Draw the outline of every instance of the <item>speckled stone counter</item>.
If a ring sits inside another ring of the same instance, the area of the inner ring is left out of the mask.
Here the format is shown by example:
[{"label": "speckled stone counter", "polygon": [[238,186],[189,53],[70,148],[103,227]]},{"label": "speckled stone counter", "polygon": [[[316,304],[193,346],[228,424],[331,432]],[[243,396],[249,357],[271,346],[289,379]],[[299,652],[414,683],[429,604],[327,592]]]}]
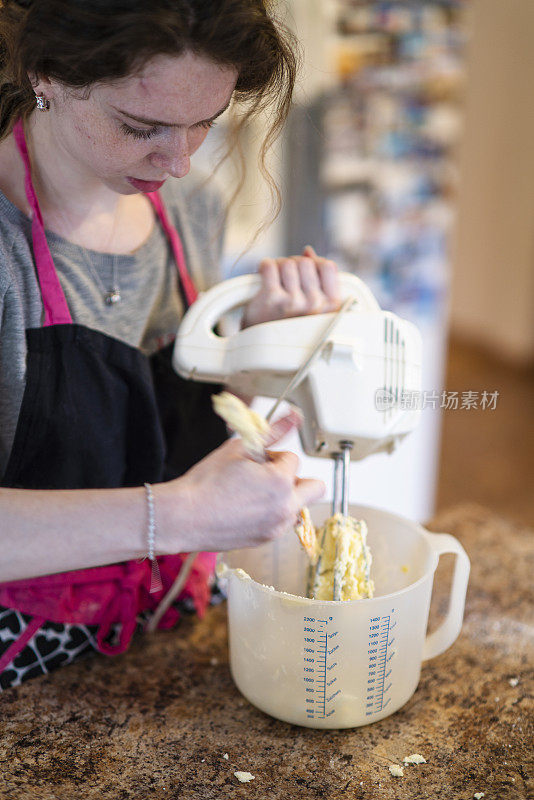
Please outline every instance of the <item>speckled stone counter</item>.
[{"label": "speckled stone counter", "polygon": [[[341,731],[323,731],[291,726],[264,715],[243,699],[233,684],[228,667],[225,604],[210,609],[203,621],[185,620],[178,629],[138,640],[125,655],[110,659],[98,655],[0,695],[0,796],[1,800],[98,798],[104,800],[157,798],[256,799],[267,800],[361,798],[470,798],[483,791],[485,800],[533,797],[534,711],[532,673],[534,658],[533,601],[534,561],[534,531],[515,526],[475,505],[463,505],[437,515],[427,528],[452,533],[461,541],[473,561],[464,626],[459,639],[446,653],[424,664],[419,688],[409,702],[394,715],[367,727]],[[428,763],[405,768],[403,778],[391,777],[387,766],[413,753],[421,753]],[[431,617],[440,614],[446,592],[447,566],[439,567]],[[250,770],[255,780],[241,785],[232,773]]]}]

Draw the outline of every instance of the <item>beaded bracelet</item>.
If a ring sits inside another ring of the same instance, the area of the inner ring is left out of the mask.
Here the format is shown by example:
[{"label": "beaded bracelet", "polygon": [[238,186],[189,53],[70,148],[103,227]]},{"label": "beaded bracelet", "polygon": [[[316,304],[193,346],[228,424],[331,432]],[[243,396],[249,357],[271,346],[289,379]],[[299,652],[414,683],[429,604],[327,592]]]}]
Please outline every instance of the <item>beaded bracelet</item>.
[{"label": "beaded bracelet", "polygon": [[152,487],[149,483],[145,483],[144,486],[146,491],[147,509],[148,524],[147,531],[147,536],[148,552],[146,557],[150,560],[152,566],[151,573],[151,579],[149,592],[153,593],[161,591],[163,587],[161,576],[157,559],[154,554],[156,525],[155,524],[155,512],[154,499]]}]

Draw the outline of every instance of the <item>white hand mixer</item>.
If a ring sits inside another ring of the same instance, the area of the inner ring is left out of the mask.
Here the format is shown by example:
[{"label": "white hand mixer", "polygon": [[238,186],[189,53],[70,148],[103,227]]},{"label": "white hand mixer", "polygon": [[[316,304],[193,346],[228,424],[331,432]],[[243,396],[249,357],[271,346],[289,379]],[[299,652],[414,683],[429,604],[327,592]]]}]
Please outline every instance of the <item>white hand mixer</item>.
[{"label": "white hand mixer", "polygon": [[421,390],[421,337],[415,325],[381,309],[368,287],[357,277],[348,273],[339,273],[342,300],[353,300],[337,313],[308,315],[256,324],[227,337],[215,334],[214,328],[226,314],[249,301],[260,289],[261,279],[256,275],[247,275],[224,281],[203,294],[185,315],[178,332],[172,365],[183,377],[201,381],[225,383],[233,391],[246,394],[288,399],[301,408],[305,418],[299,431],[304,451],[311,456],[330,458],[345,451],[353,461],[381,451],[392,452],[400,441],[417,425],[421,411],[402,407],[403,395]]},{"label": "white hand mixer", "polygon": [[[421,391],[421,337],[415,325],[381,309],[371,291],[361,279],[349,273],[339,273],[342,307],[338,312],[302,316],[256,324],[228,336],[217,335],[214,328],[226,315],[247,303],[261,289],[260,275],[246,275],[223,281],[201,295],[184,316],[178,331],[172,365],[182,377],[199,381],[225,383],[230,390],[248,395],[278,398],[267,418],[271,418],[283,398],[295,403],[305,415],[299,433],[304,451],[311,456],[334,459],[332,515],[339,511],[346,517],[349,503],[349,462],[383,451],[392,452],[398,444],[418,423],[421,410],[404,408],[402,401],[407,393]],[[162,614],[183,586],[196,554],[189,554],[187,565],[151,620],[149,629],[154,630]]]},{"label": "white hand mixer", "polygon": [[368,287],[354,274],[340,273],[340,282],[343,304],[339,312],[296,317],[257,324],[226,337],[217,335],[213,329],[224,315],[249,301],[260,288],[261,280],[258,275],[247,275],[222,282],[201,296],[184,317],[177,336],[173,365],[183,377],[203,381],[224,383],[234,392],[278,398],[267,420],[283,399],[290,400],[303,410],[304,420],[299,432],[304,451],[311,456],[333,458],[335,462],[333,497],[333,514],[338,510],[339,466],[342,474],[341,512],[347,514],[349,462],[385,450],[391,453],[400,441],[417,425],[421,411],[401,407],[406,394],[421,390],[421,336],[414,325],[390,312],[382,311]]}]

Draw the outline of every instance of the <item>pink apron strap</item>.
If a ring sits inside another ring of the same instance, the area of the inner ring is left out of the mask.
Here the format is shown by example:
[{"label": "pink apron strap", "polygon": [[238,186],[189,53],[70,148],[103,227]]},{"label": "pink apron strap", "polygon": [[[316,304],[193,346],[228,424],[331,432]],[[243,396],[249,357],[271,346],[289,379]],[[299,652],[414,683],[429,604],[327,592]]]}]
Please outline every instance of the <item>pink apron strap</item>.
[{"label": "pink apron strap", "polygon": [[176,230],[169,220],[163,203],[157,191],[156,192],[146,193],[146,197],[150,200],[159,218],[163,228],[170,242],[188,305],[190,306],[196,300],[198,295],[192,280],[187,270],[183,248],[180,238]]},{"label": "pink apron strap", "polygon": [[22,634],[15,640],[12,643],[0,658],[0,673],[2,673],[14,660],[45,621],[44,617],[33,617],[30,621]]},{"label": "pink apron strap", "polygon": [[33,212],[32,219],[32,233],[34,256],[45,313],[44,326],[48,326],[56,324],[69,324],[72,320],[64,294],[58,278],[46,238],[42,216],[31,178],[30,162],[21,118],[19,119],[13,129],[15,141],[23,161],[25,169],[25,188],[26,196]]}]

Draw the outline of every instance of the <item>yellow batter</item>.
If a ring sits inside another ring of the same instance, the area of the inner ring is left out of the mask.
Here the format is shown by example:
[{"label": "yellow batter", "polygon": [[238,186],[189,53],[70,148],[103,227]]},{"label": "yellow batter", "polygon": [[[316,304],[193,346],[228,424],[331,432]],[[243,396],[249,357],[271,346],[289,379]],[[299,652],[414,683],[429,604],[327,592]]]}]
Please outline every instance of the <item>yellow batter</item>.
[{"label": "yellow batter", "polygon": [[265,443],[271,427],[262,416],[248,407],[245,403],[231,393],[225,391],[217,395],[212,396],[212,401],[215,411],[227,424],[230,428],[241,436],[246,451],[255,458],[263,458]]},{"label": "yellow batter", "polygon": [[366,543],[367,527],[365,521],[338,513],[328,519],[316,533],[319,555],[317,568],[312,565],[311,597],[320,600],[333,600],[334,577],[336,577],[341,589],[341,600],[372,598],[374,591],[374,584],[370,577],[371,553]]}]

